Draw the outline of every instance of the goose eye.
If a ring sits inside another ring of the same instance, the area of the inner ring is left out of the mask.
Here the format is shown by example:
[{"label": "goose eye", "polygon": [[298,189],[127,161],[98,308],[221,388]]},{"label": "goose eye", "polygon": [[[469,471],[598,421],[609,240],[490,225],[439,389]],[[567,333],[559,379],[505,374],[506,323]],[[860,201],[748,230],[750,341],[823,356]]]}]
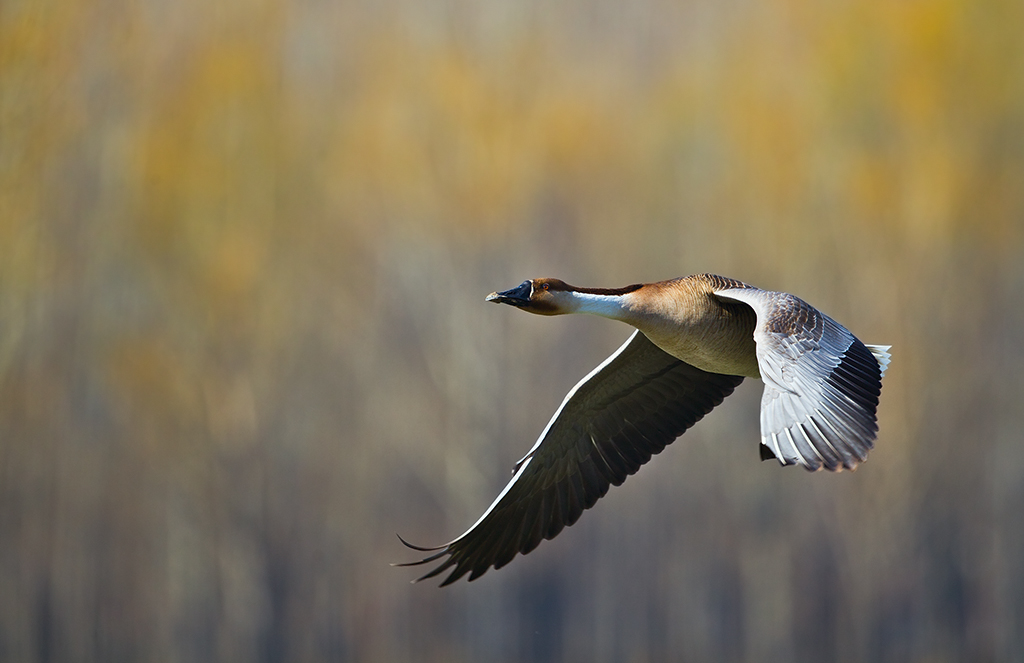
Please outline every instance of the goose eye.
[{"label": "goose eye", "polygon": [[549,288],[549,284],[547,283],[542,284],[542,290],[548,290]]}]

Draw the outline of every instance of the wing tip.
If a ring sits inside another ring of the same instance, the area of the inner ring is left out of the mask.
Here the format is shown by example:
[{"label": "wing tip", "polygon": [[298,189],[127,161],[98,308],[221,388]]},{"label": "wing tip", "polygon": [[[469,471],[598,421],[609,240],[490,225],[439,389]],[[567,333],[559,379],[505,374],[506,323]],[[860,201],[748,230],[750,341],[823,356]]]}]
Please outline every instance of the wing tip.
[{"label": "wing tip", "polygon": [[400,534],[396,533],[397,538],[401,541],[402,544],[411,549],[421,552],[432,552],[442,550],[447,548],[449,544],[433,547],[424,547],[413,544],[405,540]]},{"label": "wing tip", "polygon": [[[421,552],[430,552],[434,553],[416,561],[397,563],[391,563],[390,567],[409,567],[423,565],[437,560],[447,555],[451,555],[450,544],[436,547],[424,547],[415,545],[410,543],[396,533],[396,535],[403,545],[413,550]],[[437,575],[454,563],[450,558],[426,574],[410,581],[410,584],[415,584],[421,581],[428,579]],[[443,585],[454,580],[450,578]]]}]

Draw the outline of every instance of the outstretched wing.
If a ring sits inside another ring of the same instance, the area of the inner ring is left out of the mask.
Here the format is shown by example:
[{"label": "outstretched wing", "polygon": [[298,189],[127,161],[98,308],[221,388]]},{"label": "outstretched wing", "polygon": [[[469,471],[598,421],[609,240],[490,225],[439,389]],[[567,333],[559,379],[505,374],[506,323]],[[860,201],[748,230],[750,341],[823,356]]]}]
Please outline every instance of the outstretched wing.
[{"label": "outstretched wing", "polygon": [[530,452],[516,466],[513,478],[477,522],[466,533],[446,545],[436,548],[409,547],[434,554],[405,566],[427,563],[448,556],[422,580],[452,569],[441,586],[454,582],[468,572],[472,581],[491,567],[501,568],[518,553],[525,554],[573,523],[614,485],[618,485],[729,395],[744,378],[704,372],[665,353],[639,332],[634,332],[627,342],[575,386],[567,395]]},{"label": "outstretched wing", "polygon": [[881,378],[889,359],[888,346],[866,346],[844,327],[794,295],[751,288],[721,290],[714,294],[722,299],[741,302],[752,307],[758,317],[754,335],[759,369],[765,386],[761,407],[761,442],[783,465],[800,464],[810,470],[824,468],[830,470],[853,469],[866,458],[877,434],[876,412],[881,388]]}]

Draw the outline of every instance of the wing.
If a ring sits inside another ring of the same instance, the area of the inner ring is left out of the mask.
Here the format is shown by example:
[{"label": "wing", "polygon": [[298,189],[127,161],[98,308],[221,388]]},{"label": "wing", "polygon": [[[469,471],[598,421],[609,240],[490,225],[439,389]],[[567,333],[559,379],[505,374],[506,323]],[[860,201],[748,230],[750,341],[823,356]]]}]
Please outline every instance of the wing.
[{"label": "wing", "polygon": [[745,303],[752,307],[758,317],[754,335],[759,369],[765,386],[761,408],[761,442],[783,465],[800,464],[811,470],[823,468],[830,470],[855,469],[873,446],[878,430],[876,413],[881,387],[881,378],[889,359],[888,346],[866,346],[845,328],[804,301],[792,295],[749,288],[717,291],[715,295],[723,299]]},{"label": "wing", "polygon": [[439,548],[408,547],[427,552],[438,551],[422,560],[400,566],[423,564],[448,556],[441,564],[419,580],[427,579],[452,568],[442,587],[469,573],[472,581],[492,566],[499,569],[519,553],[528,554],[544,539],[552,539],[607,493],[610,484],[617,486],[728,396],[744,378],[704,372],[665,353],[637,331],[624,344],[569,392],[529,453],[516,465],[513,478],[477,522],[465,534]]}]

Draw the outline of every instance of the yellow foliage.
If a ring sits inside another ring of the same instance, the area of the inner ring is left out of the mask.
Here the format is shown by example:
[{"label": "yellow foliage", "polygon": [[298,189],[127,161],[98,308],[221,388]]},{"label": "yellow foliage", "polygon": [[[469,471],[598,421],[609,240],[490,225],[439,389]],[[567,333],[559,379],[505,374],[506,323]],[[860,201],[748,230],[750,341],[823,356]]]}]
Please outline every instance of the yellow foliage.
[{"label": "yellow foliage", "polygon": [[196,375],[192,374],[180,353],[170,349],[162,338],[143,337],[136,339],[120,341],[111,349],[104,368],[107,383],[112,390],[126,430],[145,430],[144,441],[150,442],[161,437],[161,430],[194,427],[201,419],[201,395]]}]

